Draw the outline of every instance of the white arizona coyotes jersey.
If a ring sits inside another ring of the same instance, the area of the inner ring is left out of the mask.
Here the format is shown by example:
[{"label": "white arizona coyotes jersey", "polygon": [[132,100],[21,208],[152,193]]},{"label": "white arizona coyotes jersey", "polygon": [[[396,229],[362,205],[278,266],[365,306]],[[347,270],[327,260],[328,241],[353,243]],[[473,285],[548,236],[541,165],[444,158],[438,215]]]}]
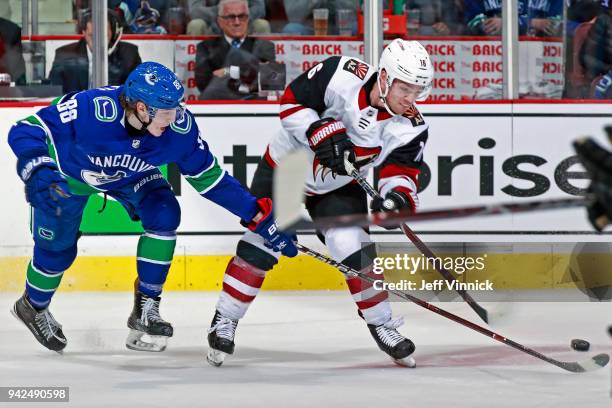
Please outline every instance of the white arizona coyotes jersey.
[{"label": "white arizona coyotes jersey", "polygon": [[377,72],[373,67],[358,59],[335,56],[327,59],[301,75],[289,84],[282,98],[280,115],[282,128],[269,144],[265,159],[271,164],[277,163],[288,152],[301,148],[310,152],[310,162],[312,169],[306,182],[306,194],[320,194],[329,192],[352,182],[352,177],[325,175],[308,144],[306,131],[312,123],[322,118],[330,118],[341,121],[345,125],[347,134],[355,146],[356,162],[362,174],[366,175],[370,168],[381,166],[380,178],[381,194],[398,185],[403,185],[416,192],[417,178],[428,133],[428,126],[415,106],[403,115],[392,116],[386,110],[372,107],[369,98],[370,92],[376,84]]}]

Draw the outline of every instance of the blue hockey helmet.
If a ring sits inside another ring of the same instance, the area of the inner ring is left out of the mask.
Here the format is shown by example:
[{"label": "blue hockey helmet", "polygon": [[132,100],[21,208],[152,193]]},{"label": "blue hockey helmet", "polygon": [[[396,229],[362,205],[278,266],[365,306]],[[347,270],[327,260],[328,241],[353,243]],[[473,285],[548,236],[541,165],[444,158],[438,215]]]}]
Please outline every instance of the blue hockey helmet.
[{"label": "blue hockey helmet", "polygon": [[128,103],[135,103],[140,100],[147,106],[150,116],[154,117],[158,109],[177,109],[177,120],[181,119],[184,113],[184,87],[173,71],[163,65],[156,62],[147,61],[140,64],[130,73],[126,81],[124,89],[125,96]]}]

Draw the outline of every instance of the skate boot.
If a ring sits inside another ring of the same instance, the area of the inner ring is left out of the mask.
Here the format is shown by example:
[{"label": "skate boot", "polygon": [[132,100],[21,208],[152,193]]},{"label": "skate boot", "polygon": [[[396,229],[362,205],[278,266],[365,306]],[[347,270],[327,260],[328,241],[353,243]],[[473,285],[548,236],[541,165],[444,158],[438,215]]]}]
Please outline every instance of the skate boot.
[{"label": "skate boot", "polygon": [[224,316],[218,311],[216,311],[211,324],[211,327],[207,330],[208,336],[209,349],[207,355],[207,361],[212,365],[217,367],[221,366],[227,354],[233,354],[235,345],[234,340],[235,332],[239,321],[230,319]]},{"label": "skate boot", "polygon": [[397,330],[403,323],[403,319],[399,318],[394,320],[392,319],[382,325],[377,326],[368,324],[368,327],[372,336],[380,349],[391,357],[396,364],[412,368],[416,366],[414,358],[410,356],[415,351],[415,346],[411,340],[400,334]]},{"label": "skate boot", "polygon": [[[164,351],[167,345],[167,339],[173,335],[173,329],[172,325],[161,318],[159,311],[160,297],[150,297],[138,291],[135,294],[134,306],[131,314],[128,320],[127,324],[130,331],[126,341],[126,347],[132,350],[158,352]],[[146,338],[142,338],[146,335],[151,340],[146,342]]]},{"label": "skate boot", "polygon": [[25,293],[15,303],[11,311],[14,316],[25,324],[32,333],[39,343],[50,350],[60,353],[65,348],[67,341],[62,331],[62,327],[53,317],[48,308],[39,311],[34,308],[29,301]]}]

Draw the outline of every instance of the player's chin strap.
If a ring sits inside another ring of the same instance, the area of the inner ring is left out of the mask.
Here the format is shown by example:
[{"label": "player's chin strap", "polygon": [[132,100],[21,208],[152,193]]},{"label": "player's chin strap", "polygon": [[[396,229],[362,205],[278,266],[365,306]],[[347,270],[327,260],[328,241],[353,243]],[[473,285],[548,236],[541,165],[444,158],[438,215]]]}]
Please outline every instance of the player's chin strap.
[{"label": "player's chin strap", "polygon": [[387,86],[385,91],[383,94],[382,89],[380,83],[381,75],[381,71],[383,70],[379,70],[376,80],[379,92],[379,96],[384,106],[388,113],[392,116],[396,116],[399,114],[394,113],[388,105],[386,99],[391,87],[391,86],[392,85],[387,82]]},{"label": "player's chin strap", "polygon": [[141,120],[140,119],[137,113],[133,113],[133,115],[136,119],[141,125],[141,128],[136,130],[140,135],[144,135],[147,131],[148,130],[148,126],[152,123],[152,121],[149,115],[149,119],[150,119],[148,123],[146,123]]}]

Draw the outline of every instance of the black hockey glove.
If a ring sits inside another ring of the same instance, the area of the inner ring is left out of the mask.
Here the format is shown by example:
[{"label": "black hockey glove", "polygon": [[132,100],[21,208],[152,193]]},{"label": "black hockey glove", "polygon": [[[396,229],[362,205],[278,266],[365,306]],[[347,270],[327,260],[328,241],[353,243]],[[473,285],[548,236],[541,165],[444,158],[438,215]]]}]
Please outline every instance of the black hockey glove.
[{"label": "black hockey glove", "polygon": [[[388,192],[384,198],[385,199],[376,197],[371,201],[370,207],[373,212],[412,211],[413,213],[418,205],[418,197],[409,188],[403,187],[396,187]],[[384,228],[389,230],[398,228],[394,226],[385,226]]]},{"label": "black hockey glove", "polygon": [[375,197],[372,201],[370,206],[373,212],[378,212],[382,211],[386,212],[395,211],[404,211],[406,210],[415,211],[418,204],[418,196],[407,187],[398,186],[389,191],[385,196],[384,199]]},{"label": "black hockey glove", "polygon": [[25,184],[25,191],[26,199],[32,207],[60,216],[62,211],[62,207],[66,198],[70,197],[68,184],[64,176],[60,173],[54,160],[47,156],[40,156],[32,158],[19,158],[17,165],[18,174]]},{"label": "black hockey glove", "polygon": [[330,169],[333,173],[341,175],[347,175],[344,163],[344,152],[350,151],[349,159],[353,164],[355,160],[355,154],[353,150],[354,146],[346,133],[346,129],[342,122],[329,118],[324,118],[312,123],[306,132],[307,139],[311,148],[315,153],[315,157],[321,165]]},{"label": "black hockey glove", "polygon": [[[589,174],[591,175],[592,181],[587,192],[594,197],[594,202],[587,207],[587,212],[589,220],[593,226],[598,231],[602,231],[612,220],[612,153],[601,146],[591,138],[586,138],[574,142],[574,146],[579,158]],[[612,127],[606,127],[609,136],[612,136]]]}]

